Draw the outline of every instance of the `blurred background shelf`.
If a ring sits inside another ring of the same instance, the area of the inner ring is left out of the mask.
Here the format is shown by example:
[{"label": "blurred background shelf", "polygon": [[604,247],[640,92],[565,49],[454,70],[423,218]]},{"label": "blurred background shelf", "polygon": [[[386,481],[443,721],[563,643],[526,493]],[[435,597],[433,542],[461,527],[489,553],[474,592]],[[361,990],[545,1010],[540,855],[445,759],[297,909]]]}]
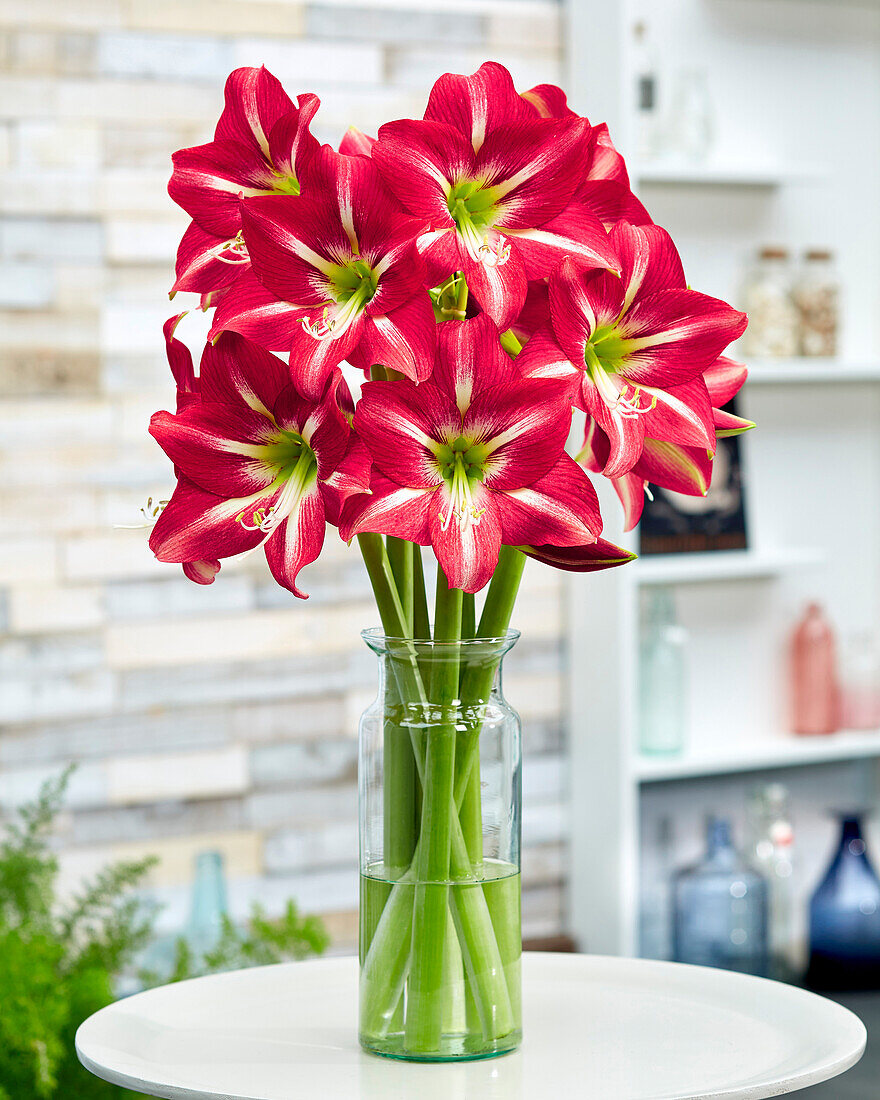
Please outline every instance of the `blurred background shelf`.
[{"label": "blurred background shelf", "polygon": [[794,735],[779,736],[750,744],[746,742],[733,746],[730,752],[711,756],[685,755],[674,757],[636,757],[633,768],[640,783],[651,783],[782,768],[864,759],[880,756],[880,731],[859,731],[855,730],[825,735],[798,737]]},{"label": "blurred background shelf", "polygon": [[863,383],[880,382],[880,358],[875,360],[851,361],[839,359],[811,358],[784,359],[749,361],[748,385],[763,384],[806,384]]},{"label": "blurred background shelf", "polygon": [[751,578],[755,579],[774,577],[793,567],[820,564],[824,556],[819,550],[799,548],[786,550],[761,551],[755,550],[645,556],[638,559],[628,570],[631,582],[643,585],[696,583]]},{"label": "blurred background shelf", "polygon": [[792,168],[779,166],[731,165],[706,163],[697,164],[657,162],[639,165],[634,174],[635,182],[640,185],[655,186],[691,186],[775,188],[789,183],[818,178],[824,174],[822,169],[815,167]]}]

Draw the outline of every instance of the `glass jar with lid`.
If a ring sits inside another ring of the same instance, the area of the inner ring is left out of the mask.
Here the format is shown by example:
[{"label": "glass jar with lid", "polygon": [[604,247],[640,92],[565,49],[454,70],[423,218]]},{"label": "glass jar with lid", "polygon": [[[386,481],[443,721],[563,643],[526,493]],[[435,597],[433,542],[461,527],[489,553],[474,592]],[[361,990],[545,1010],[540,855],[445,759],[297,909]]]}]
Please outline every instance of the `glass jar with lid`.
[{"label": "glass jar with lid", "polygon": [[839,317],[839,286],[832,253],[825,249],[812,249],[805,252],[803,262],[793,290],[793,299],[799,314],[800,340],[800,351],[803,356],[833,357],[837,352]]},{"label": "glass jar with lid", "polygon": [[749,324],[744,337],[744,354],[758,358],[793,357],[799,353],[799,314],[792,297],[792,274],[788,250],[778,247],[765,247],[758,253],[758,261],[748,277],[744,294],[744,307],[749,317]]}]

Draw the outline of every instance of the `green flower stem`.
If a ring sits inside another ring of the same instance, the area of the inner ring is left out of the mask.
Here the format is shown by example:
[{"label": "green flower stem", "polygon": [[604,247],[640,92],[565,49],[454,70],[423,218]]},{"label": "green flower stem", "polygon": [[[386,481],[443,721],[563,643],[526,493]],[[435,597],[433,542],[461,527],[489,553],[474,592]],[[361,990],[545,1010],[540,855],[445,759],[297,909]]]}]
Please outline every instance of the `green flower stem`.
[{"label": "green flower stem", "polygon": [[[413,925],[413,894],[417,889],[423,850],[432,835],[428,827],[420,830],[412,863],[404,876],[395,883],[377,921],[375,934],[363,961],[361,1011],[362,1032],[369,1037],[383,1037],[392,1025],[407,976],[407,969],[417,955],[409,936]],[[482,890],[457,886],[452,892],[453,914],[471,990],[487,1039],[499,1038],[513,1030],[513,1020],[510,997],[494,928]],[[385,632],[390,637],[403,637],[404,614],[383,540],[379,535],[365,534],[357,537],[370,578]],[[454,813],[449,778],[445,779],[450,795],[445,816],[449,839],[448,873],[459,885],[468,882],[478,886],[457,812]],[[411,705],[427,707],[427,699],[414,649],[410,661],[401,656],[389,658],[401,698]],[[424,784],[427,768],[425,747],[412,737],[417,771]],[[450,634],[450,615],[439,615],[442,634]],[[458,669],[449,684],[454,696],[458,691]],[[454,766],[454,735],[447,736],[445,748],[452,746],[452,770]],[[494,667],[488,673],[489,689],[494,677]],[[429,1041],[419,1036],[417,1042]]]},{"label": "green flower stem", "polygon": [[[429,729],[426,741],[422,810],[422,843],[415,860],[417,870],[412,933],[412,944],[405,1028],[406,1046],[413,1053],[439,1050],[443,1031],[444,989],[444,956],[449,949],[446,939],[448,913],[453,794],[455,767],[455,708],[459,687],[458,647],[450,645],[448,654],[441,650],[432,664],[430,701],[443,715],[441,722]],[[462,596],[461,589],[450,589],[442,568],[438,566],[434,635],[435,643],[460,641]]]},{"label": "green flower stem", "polygon": [[386,547],[390,565],[400,599],[404,619],[407,629],[405,637],[413,637],[413,576],[414,564],[413,557],[414,545],[410,542],[387,535],[386,542]]}]

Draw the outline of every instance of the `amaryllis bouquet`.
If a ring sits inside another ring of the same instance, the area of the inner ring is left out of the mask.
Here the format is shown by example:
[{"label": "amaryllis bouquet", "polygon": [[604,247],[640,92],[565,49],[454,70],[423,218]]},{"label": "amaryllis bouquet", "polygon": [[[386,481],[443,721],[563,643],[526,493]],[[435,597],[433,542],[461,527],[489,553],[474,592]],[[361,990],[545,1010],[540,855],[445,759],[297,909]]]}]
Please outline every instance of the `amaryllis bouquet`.
[{"label": "amaryllis bouquet", "polygon": [[[347,542],[357,537],[377,601],[383,632],[366,632],[386,669],[380,699],[362,731],[362,1042],[371,1050],[412,1058],[472,1057],[508,1050],[519,1041],[518,727],[499,691],[497,667],[515,637],[508,627],[526,555],[560,569],[585,572],[626,563],[633,555],[605,541],[592,473],[610,478],[625,508],[627,529],[637,524],[648,482],[693,495],[708,491],[717,438],[752,426],[722,408],[745,382],[746,369],[721,354],[745,330],[745,315],[688,286],[676,248],[630,190],[626,169],[605,128],[571,112],[559,87],[541,86],[519,94],[504,67],[489,61],[470,77],[445,75],[433,86],[423,119],[388,122],[373,139],[352,129],[334,151],[309,133],[320,101],[309,93],[293,102],[265,68],[234,71],[213,142],[176,153],[169,194],[193,219],[179,246],[174,291],[194,292],[215,315],[197,375],[173,317],[164,326],[168,355],[177,386],[177,411],[156,413],[149,429],[173,462],[178,484],[149,541],[159,560],[178,563],[196,583],[212,584],[222,559],[263,548],[274,579],[302,599],[300,569],[318,559],[329,525]],[[438,565],[433,628],[429,618],[421,547],[430,547]],[[343,362],[364,373],[357,401],[342,374]],[[567,454],[573,416],[584,425],[583,446]],[[488,586],[478,622],[473,596]]]}]

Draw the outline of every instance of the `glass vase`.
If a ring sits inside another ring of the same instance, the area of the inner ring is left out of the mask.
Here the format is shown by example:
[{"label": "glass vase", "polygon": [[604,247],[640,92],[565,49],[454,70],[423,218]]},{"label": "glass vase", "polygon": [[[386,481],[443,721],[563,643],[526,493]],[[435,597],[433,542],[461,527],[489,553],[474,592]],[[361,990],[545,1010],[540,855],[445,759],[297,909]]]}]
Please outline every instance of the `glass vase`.
[{"label": "glass vase", "polygon": [[502,638],[444,642],[392,639],[375,629],[361,635],[380,660],[378,697],[362,716],[359,738],[360,848],[360,1043],[369,1052],[409,1061],[448,1061],[489,1057],[513,1050],[521,1040],[520,962],[521,958],[520,874],[521,738],[519,717],[504,699],[501,687],[501,662],[519,635],[512,631]]}]

